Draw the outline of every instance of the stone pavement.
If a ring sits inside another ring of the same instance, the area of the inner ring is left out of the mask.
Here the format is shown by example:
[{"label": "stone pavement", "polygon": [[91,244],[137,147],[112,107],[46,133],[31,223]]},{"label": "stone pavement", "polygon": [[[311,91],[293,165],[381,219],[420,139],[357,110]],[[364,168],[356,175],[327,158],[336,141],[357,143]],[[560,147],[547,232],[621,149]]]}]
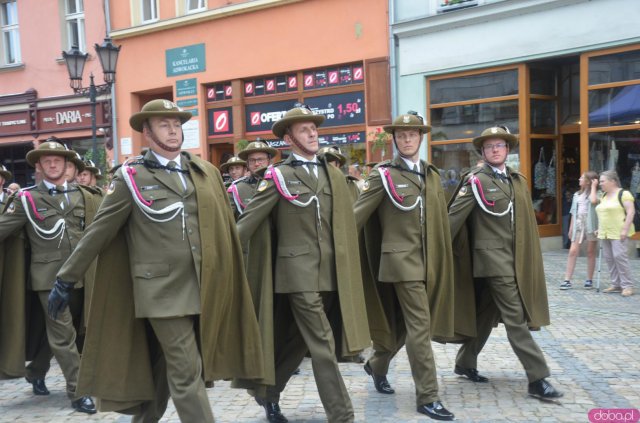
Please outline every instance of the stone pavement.
[{"label": "stone pavement", "polygon": [[[618,294],[605,294],[582,288],[586,266],[585,257],[579,257],[572,291],[560,291],[557,287],[562,282],[568,250],[544,252],[552,325],[533,334],[545,354],[552,372],[550,381],[566,394],[559,405],[541,402],[527,396],[527,382],[523,369],[509,345],[502,325],[495,329],[480,357],[480,372],[490,378],[490,383],[477,385],[452,373],[457,349],[455,345],[434,344],[442,402],[463,422],[588,422],[588,411],[594,408],[640,408],[640,259],[631,259],[637,295],[625,299]],[[431,420],[415,412],[415,394],[406,355],[403,349],[393,362],[388,377],[397,394],[389,396],[378,394],[360,364],[340,364],[352,400],[358,422],[414,422]],[[28,384],[23,380],[0,381],[0,422],[84,422],[89,421],[128,422],[131,418],[114,413],[101,413],[91,416],[73,412],[64,393],[64,380],[57,365],[54,363],[46,382],[52,394],[46,397],[34,397]],[[293,376],[282,396],[281,408],[291,422],[320,422],[325,420],[323,409],[318,397],[309,360],[305,360],[301,367],[301,375]],[[244,391],[230,389],[228,382],[219,382],[207,392],[218,422],[266,422],[263,412]],[[171,403],[162,422],[180,422],[175,409]],[[602,263],[602,288],[608,286],[609,277],[606,265]]]}]

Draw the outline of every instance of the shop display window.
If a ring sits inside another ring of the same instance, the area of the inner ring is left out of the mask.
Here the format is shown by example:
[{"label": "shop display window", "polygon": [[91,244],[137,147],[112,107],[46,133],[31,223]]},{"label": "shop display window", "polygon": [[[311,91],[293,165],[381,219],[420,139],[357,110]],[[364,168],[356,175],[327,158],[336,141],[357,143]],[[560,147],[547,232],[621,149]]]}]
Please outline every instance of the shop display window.
[{"label": "shop display window", "polygon": [[593,89],[589,91],[589,126],[594,127],[613,126],[633,124],[640,124],[640,85],[629,85],[620,87],[601,89]]},{"label": "shop display window", "polygon": [[556,69],[533,68],[533,66],[530,70],[530,93],[532,94],[554,96],[556,95]]},{"label": "shop display window", "polygon": [[487,98],[493,98],[518,94],[518,73],[516,69],[507,70],[453,78],[447,79],[436,79],[430,81],[430,104],[435,104],[475,100]]},{"label": "shop display window", "polygon": [[589,58],[589,70],[588,74],[589,84],[592,85],[640,79],[640,49],[626,52],[597,56]]},{"label": "shop display window", "polygon": [[531,132],[538,134],[556,134],[556,100],[546,100],[532,99],[531,102],[530,118],[531,126]]},{"label": "shop display window", "polygon": [[601,172],[605,170],[615,170],[618,174],[621,181],[622,187],[629,190],[636,195],[640,194],[640,130],[634,130],[602,132],[589,134],[589,169],[597,172]]},{"label": "shop display window", "polygon": [[433,145],[431,149],[431,163],[439,169],[442,185],[447,201],[451,198],[456,187],[460,181],[462,175],[474,167],[482,164],[480,155],[471,142],[462,142],[460,143],[451,143],[447,144]]},{"label": "shop display window", "polygon": [[535,138],[530,140],[530,145],[532,185],[531,187],[532,201],[536,217],[536,220],[539,225],[559,223],[557,213],[557,190],[558,186],[557,175],[558,173],[556,140],[552,139],[541,139]]},{"label": "shop display window", "polygon": [[431,140],[436,141],[472,138],[480,133],[485,129],[496,124],[506,125],[512,133],[519,133],[518,116],[518,104],[517,100],[502,101],[464,105],[431,109],[431,123],[432,127]]}]

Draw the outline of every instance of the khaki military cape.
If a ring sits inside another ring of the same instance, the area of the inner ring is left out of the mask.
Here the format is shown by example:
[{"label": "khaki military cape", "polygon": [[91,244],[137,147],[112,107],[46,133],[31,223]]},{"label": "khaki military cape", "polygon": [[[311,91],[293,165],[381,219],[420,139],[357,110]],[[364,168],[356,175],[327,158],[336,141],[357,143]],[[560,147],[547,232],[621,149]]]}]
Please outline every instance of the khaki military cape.
[{"label": "khaki military cape", "polygon": [[[454,329],[453,300],[454,296],[453,283],[453,262],[447,210],[438,170],[432,165],[422,160],[425,176],[424,205],[425,209],[424,230],[426,237],[424,261],[426,265],[424,278],[426,284],[430,310],[430,337],[436,341],[452,336]],[[377,213],[373,213],[363,228],[364,234],[366,259],[362,271],[371,336],[375,345],[392,352],[396,347],[395,335],[400,329],[392,326],[391,322],[402,323],[390,317],[396,315],[397,301],[392,283],[382,283],[377,280],[382,241],[380,224]],[[389,160],[378,164],[376,168],[391,164]]]},{"label": "khaki military cape", "polygon": [[[46,335],[43,311],[39,301],[28,289],[29,247],[25,229],[21,229],[0,244],[0,379],[20,378],[25,376],[25,362],[30,361]],[[101,199],[92,188],[79,187],[85,206],[85,227],[93,221]],[[93,284],[92,274],[88,272],[84,280],[85,295],[84,308],[84,315],[87,316],[90,303],[90,294]],[[19,201],[14,194],[8,201],[3,212],[12,205],[12,201]],[[76,328],[81,330],[85,328]]]},{"label": "khaki military cape", "polygon": [[[259,378],[263,375],[263,361],[258,328],[243,266],[241,247],[220,174],[211,164],[184,152],[198,201],[198,219],[202,249],[201,290],[201,313],[196,325],[205,382],[236,377]],[[125,225],[107,248],[100,253],[80,371],[77,392],[97,398],[100,410],[137,413],[142,403],[154,399],[154,385],[144,319],[136,319],[133,298],[133,283],[130,272],[128,249],[124,234]]]},{"label": "khaki military cape", "polygon": [[[337,359],[347,359],[356,355],[364,349],[370,346],[370,338],[360,270],[358,264],[360,260],[357,234],[355,220],[352,210],[352,201],[344,176],[339,170],[324,162],[332,192],[332,230],[340,311],[339,322],[331,321],[332,328],[342,328],[341,333],[334,333]],[[285,295],[274,295],[274,260],[273,253],[277,245],[277,238],[269,219],[265,219],[250,239],[246,257],[247,274],[257,316],[260,325],[265,367],[264,377],[256,380],[236,379],[233,383],[233,387],[251,389],[258,396],[265,396],[266,385],[275,385],[275,339],[285,339],[299,333]]]},{"label": "khaki military cape", "polygon": [[[515,276],[528,325],[533,330],[550,324],[547,293],[537,224],[525,176],[507,166],[507,172],[511,177],[514,194],[514,219],[515,223],[514,248]],[[473,277],[472,254],[468,231],[465,224],[453,240],[455,280],[455,308],[456,334],[448,342],[460,342],[467,338],[476,336],[476,308],[481,296],[489,295]],[[476,168],[465,174],[456,188],[448,206],[453,203],[459,191],[467,182],[471,175],[480,172],[483,168]]]}]

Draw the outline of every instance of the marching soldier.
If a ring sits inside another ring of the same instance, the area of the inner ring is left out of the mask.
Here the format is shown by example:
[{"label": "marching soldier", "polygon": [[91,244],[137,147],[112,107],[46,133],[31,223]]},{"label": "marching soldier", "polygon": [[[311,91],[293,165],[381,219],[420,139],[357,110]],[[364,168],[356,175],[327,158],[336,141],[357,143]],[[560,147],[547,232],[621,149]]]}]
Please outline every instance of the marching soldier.
[{"label": "marching soldier", "polygon": [[76,178],[76,183],[83,185],[98,188],[103,195],[104,193],[103,189],[97,186],[98,181],[103,180],[104,176],[102,175],[101,171],[95,164],[92,160],[87,160],[83,162],[84,168],[83,170],[79,172]]},{"label": "marching soldier", "polygon": [[232,156],[229,160],[220,166],[220,171],[224,174],[229,174],[229,179],[224,184],[228,187],[232,183],[244,177],[247,169],[245,161],[236,156]]},{"label": "marching soldier", "polygon": [[272,128],[273,134],[291,145],[292,153],[286,160],[267,169],[254,197],[244,210],[237,224],[242,245],[248,245],[249,263],[255,254],[263,258],[261,269],[250,282],[257,314],[260,318],[265,359],[265,377],[261,386],[249,383],[243,386],[253,388],[257,402],[264,407],[269,422],[287,422],[278,405],[280,396],[293,372],[309,350],[317,387],[329,422],[349,422],[354,420],[353,408],[338,366],[336,355],[343,357],[353,356],[369,345],[368,327],[360,274],[356,228],[351,203],[344,176],[340,171],[318,159],[318,125],[325,121],[323,116],[313,114],[307,106],[301,105],[288,111]]},{"label": "marching soldier", "polygon": [[410,112],[396,118],[392,124],[384,127],[385,132],[392,134],[398,153],[393,160],[380,163],[369,174],[360,197],[354,207],[358,227],[365,227],[366,253],[371,267],[363,269],[364,284],[383,305],[384,313],[379,314],[368,312],[375,353],[364,366],[365,372],[372,377],[376,390],[384,395],[395,393],[386,378],[391,360],[405,344],[415,386],[417,411],[437,420],[454,420],[454,415],[445,408],[439,398],[435,364],[430,338],[453,335],[453,261],[446,207],[438,170],[432,165],[419,159],[419,150],[423,137],[430,129],[417,114]]},{"label": "marching soldier", "polygon": [[551,374],[542,353],[529,330],[550,324],[545,278],[536,221],[526,180],[521,174],[506,166],[507,155],[518,145],[518,139],[505,128],[497,126],[484,130],[481,135],[473,139],[473,144],[484,160],[484,164],[473,169],[465,176],[454,193],[449,206],[449,218],[454,245],[460,253],[456,257],[456,302],[465,303],[467,318],[475,321],[471,331],[476,335],[466,340],[458,351],[454,372],[475,382],[486,383],[489,379],[477,372],[477,358],[495,325],[500,321],[504,324],[510,344],[524,367],[529,382],[528,391],[530,395],[547,401],[563,396],[545,379]]},{"label": "marching soldier", "polygon": [[78,247],[61,268],[49,299],[49,313],[52,318],[66,310],[67,295],[96,256],[100,254],[83,356],[79,387],[84,392],[93,392],[100,400],[101,408],[134,415],[133,422],[159,421],[171,396],[182,422],[213,422],[213,416],[205,390],[205,381],[235,377],[262,378],[262,360],[258,328],[242,266],[242,254],[220,174],[211,164],[180,150],[183,142],[181,126],[192,117],[169,100],[151,100],[129,119],[131,127],[142,134],[151,147],[147,153],[126,162],[117,170],[94,222],[89,228]]},{"label": "marching soldier", "polygon": [[4,185],[7,181],[12,179],[12,174],[8,171],[4,165],[0,165],[0,210],[4,209],[4,207],[7,202],[8,196],[11,194],[5,192]]},{"label": "marching soldier", "polygon": [[[74,154],[67,162],[67,168],[65,174],[67,182],[74,185],[77,183],[76,180],[79,173],[85,170],[85,164],[81,157],[77,152],[73,150],[68,150]],[[50,137],[47,141],[59,142],[59,140],[55,137]]]},{"label": "marching soldier", "polygon": [[[333,147],[324,147],[319,150],[318,155],[319,157],[324,159],[327,163],[332,165],[341,170],[346,163],[347,159],[342,153],[339,148],[331,146]],[[360,195],[360,189],[358,185],[359,179],[350,174],[345,176],[349,192],[354,204]]]},{"label": "marching soldier", "polygon": [[[80,395],[77,386],[80,357],[76,345],[76,330],[73,325],[72,316],[68,309],[61,313],[58,320],[46,318],[47,300],[56,273],[64,261],[76,248],[85,228],[93,219],[98,203],[94,196],[95,192],[69,184],[67,180],[67,163],[75,157],[75,152],[68,150],[58,142],[46,141],[36,149],[29,152],[26,157],[27,162],[40,171],[44,179],[39,185],[21,190],[11,200],[0,217],[0,240],[4,241],[2,254],[17,253],[24,248],[17,247],[12,236],[17,229],[24,228],[31,252],[28,277],[20,273],[20,266],[17,262],[3,264],[15,266],[16,277],[7,276],[7,269],[3,269],[3,284],[2,295],[10,295],[13,300],[8,306],[15,310],[14,316],[16,320],[13,327],[22,328],[22,333],[15,333],[14,344],[18,351],[16,365],[20,366],[20,356],[24,367],[25,351],[18,346],[25,346],[24,330],[26,323],[22,318],[31,295],[24,296],[25,279],[29,279],[29,288],[36,295],[40,305],[29,312],[29,327],[35,328],[43,318],[48,340],[48,346],[35,337],[35,330],[30,332],[30,341],[35,342],[36,356],[27,369],[26,376],[36,395],[45,395],[49,393],[44,382],[49,366],[50,355],[52,351],[61,368],[67,383],[67,394],[75,410],[91,414],[97,412],[91,397]],[[79,295],[84,284],[88,285],[92,282],[84,279],[85,274],[79,273],[77,286],[69,293],[69,297]],[[4,290],[8,283],[20,287],[11,291]],[[19,370],[4,376],[16,377],[25,372]],[[15,258],[23,262],[24,258]],[[3,363],[6,370],[7,363]]]},{"label": "marching soldier", "polygon": [[240,159],[246,161],[250,175],[234,181],[228,190],[236,218],[241,215],[251,199],[255,195],[259,182],[263,179],[259,171],[269,165],[276,154],[277,150],[269,146],[260,139],[249,144],[244,150],[240,151],[238,155]]}]

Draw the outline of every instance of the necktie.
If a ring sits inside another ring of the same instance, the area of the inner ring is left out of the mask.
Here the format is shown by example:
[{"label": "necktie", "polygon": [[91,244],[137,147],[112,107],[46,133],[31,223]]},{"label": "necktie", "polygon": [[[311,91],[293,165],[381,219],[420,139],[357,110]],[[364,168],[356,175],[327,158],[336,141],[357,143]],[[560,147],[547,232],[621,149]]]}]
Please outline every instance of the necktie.
[{"label": "necktie", "polygon": [[506,183],[507,181],[507,177],[504,173],[500,172],[495,172],[495,177],[501,181],[501,182]]},{"label": "necktie", "polygon": [[[69,198],[67,193],[66,192],[65,187],[60,185],[56,185],[55,188],[55,190],[57,194],[61,194],[64,196],[66,204],[69,204]],[[62,204],[62,205],[64,209],[64,204]]]},{"label": "necktie", "polygon": [[413,170],[416,174],[417,181],[418,180],[421,184],[422,180],[422,179],[420,175],[419,174],[419,167],[417,163],[414,163]]},{"label": "necktie", "polygon": [[315,172],[316,170],[316,166],[309,164],[307,165],[307,169],[311,178],[314,183],[317,182],[317,177]]},{"label": "necktie", "polygon": [[180,191],[184,191],[185,187],[177,169],[176,170],[177,164],[175,161],[169,161],[167,164],[167,168],[170,169],[169,172],[170,174],[172,179],[176,185],[176,186]]}]

